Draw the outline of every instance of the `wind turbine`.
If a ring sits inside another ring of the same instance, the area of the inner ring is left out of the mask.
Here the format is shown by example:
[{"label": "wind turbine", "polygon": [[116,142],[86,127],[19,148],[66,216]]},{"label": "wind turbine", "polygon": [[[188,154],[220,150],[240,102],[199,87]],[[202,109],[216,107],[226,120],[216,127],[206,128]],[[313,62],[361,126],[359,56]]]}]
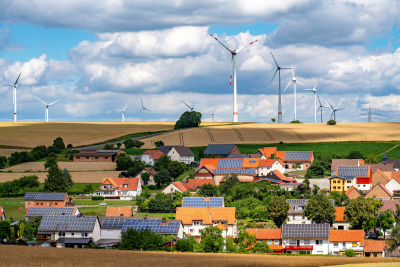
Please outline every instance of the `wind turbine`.
[{"label": "wind turbine", "polygon": [[212,122],[214,122],[214,115],[216,108],[216,106],[212,114],[207,114],[210,115],[212,116]]},{"label": "wind turbine", "polygon": [[49,104],[47,104],[43,101],[37,97],[35,95],[36,100],[37,99],[44,104],[46,109],[45,110],[45,121],[48,122],[49,122],[49,117],[48,113],[49,114],[48,110],[49,106],[53,105],[54,104],[59,101],[60,101],[60,99]]},{"label": "wind turbine", "polygon": [[304,85],[304,84],[297,80],[295,76],[294,75],[294,69],[291,63],[292,76],[291,80],[288,84],[284,90],[285,92],[287,88],[288,88],[291,83],[293,83],[294,87],[294,118],[295,122],[297,120],[296,111],[296,84],[298,83]]},{"label": "wind turbine", "polygon": [[180,101],[188,107],[189,107],[190,110],[193,111],[194,107],[189,106],[188,104],[181,100]]},{"label": "wind turbine", "polygon": [[145,110],[150,111],[150,110],[144,107],[142,98],[141,97],[141,102],[142,106],[141,110],[143,113],[143,123],[145,120]]},{"label": "wind turbine", "polygon": [[278,108],[278,123],[282,123],[282,114],[281,97],[281,77],[280,73],[281,69],[292,69],[290,68],[283,68],[279,66],[272,53],[271,51],[271,54],[273,58],[277,68],[273,77],[271,80],[270,84],[271,84],[273,80],[276,75],[277,72],[279,72],[279,91]]},{"label": "wind turbine", "polygon": [[330,107],[323,106],[321,103],[319,96],[318,97],[318,98],[320,105],[318,109],[317,108],[317,113],[320,109],[321,111],[320,110],[321,116],[321,124],[323,121],[322,116],[322,112],[323,110],[321,109],[325,108],[329,108]]},{"label": "wind turbine", "polygon": [[346,108],[336,109],[334,109],[330,102],[328,101],[330,100],[327,100],[333,111],[332,110],[331,118],[331,120],[333,115],[335,122],[336,120],[336,111],[342,110]]},{"label": "wind turbine", "polygon": [[123,108],[125,109],[120,110],[114,109],[117,111],[121,112],[122,114],[122,122],[125,122],[124,112],[128,105],[127,105]]},{"label": "wind turbine", "polygon": [[232,73],[233,71],[234,86],[233,105],[233,122],[238,122],[237,100],[237,93],[236,74],[236,57],[237,53],[238,53],[245,48],[258,41],[259,40],[256,40],[245,46],[236,50],[233,50],[224,44],[211,34],[210,35],[217,41],[229,51],[230,51],[232,55],[231,60],[231,67],[230,84],[231,86],[232,78]]},{"label": "wind turbine", "polygon": [[[314,106],[315,106],[314,110],[315,124],[316,122],[316,115],[317,111],[316,104],[316,93],[317,89],[316,88],[319,78],[318,78],[316,83],[314,87],[315,88],[309,89],[303,89],[309,91],[313,91],[314,95]],[[322,117],[322,110],[321,112],[321,117]],[[322,122],[322,118],[321,118],[321,122]],[[321,108],[321,105],[320,106]]]},{"label": "wind turbine", "polygon": [[9,83],[12,87],[13,85],[13,96],[14,112],[14,122],[17,122],[17,103],[16,88],[20,85],[17,85],[17,83],[20,77],[21,73],[20,73],[17,79],[14,84],[10,83]]}]

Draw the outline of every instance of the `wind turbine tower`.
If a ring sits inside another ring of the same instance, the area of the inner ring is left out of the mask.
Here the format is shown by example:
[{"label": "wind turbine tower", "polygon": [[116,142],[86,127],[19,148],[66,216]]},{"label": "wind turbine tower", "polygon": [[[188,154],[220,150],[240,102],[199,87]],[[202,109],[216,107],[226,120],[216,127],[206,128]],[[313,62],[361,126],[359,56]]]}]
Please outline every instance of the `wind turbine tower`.
[{"label": "wind turbine tower", "polygon": [[338,109],[334,109],[330,102],[328,101],[330,100],[327,100],[332,109],[331,120],[333,115],[335,122],[336,120],[336,111],[339,111],[345,109],[345,108]]},{"label": "wind turbine tower", "polygon": [[330,107],[323,106],[320,100],[319,95],[318,97],[319,103],[320,105],[318,109],[317,108],[317,113],[320,109],[321,119],[321,124],[323,122],[322,111],[323,113],[323,108],[328,108]]},{"label": "wind turbine tower", "polygon": [[17,79],[14,84],[9,83],[13,88],[13,96],[14,112],[14,122],[17,122],[17,101],[16,88],[20,85],[17,85],[17,83],[20,77],[21,73],[20,73]]},{"label": "wind turbine tower", "polygon": [[60,99],[49,104],[47,104],[43,101],[37,97],[35,95],[35,99],[36,98],[42,103],[45,105],[45,121],[48,122],[49,122],[49,114],[48,110],[49,106],[53,105],[54,104],[59,101],[60,101]]},{"label": "wind turbine tower", "polygon": [[281,96],[281,74],[280,76],[281,69],[292,69],[290,68],[283,68],[279,66],[272,53],[271,51],[271,54],[273,58],[277,68],[273,77],[271,80],[270,84],[271,84],[273,80],[276,75],[277,72],[279,72],[279,91],[278,108],[278,123],[282,123],[283,122],[282,117],[282,113]]},{"label": "wind turbine tower", "polygon": [[141,102],[142,106],[141,110],[143,113],[143,123],[145,120],[145,111],[151,111],[149,109],[145,108],[143,102],[142,98],[141,97]]},{"label": "wind turbine tower", "polygon": [[[314,87],[315,88],[309,89],[303,89],[309,91],[313,91],[314,95],[314,110],[315,124],[316,122],[316,116],[317,112],[316,101],[316,91],[317,91],[316,87],[319,79],[317,79],[317,81]],[[321,123],[322,121],[322,110],[321,112]],[[320,109],[321,107],[321,102],[320,104]]]},{"label": "wind turbine tower", "polygon": [[127,105],[123,108],[125,109],[120,110],[114,109],[117,111],[121,112],[122,114],[122,122],[125,122],[124,112],[128,105]]},{"label": "wind turbine tower", "polygon": [[224,44],[211,34],[210,35],[223,46],[232,54],[231,59],[231,67],[230,84],[231,86],[232,78],[232,71],[233,73],[234,90],[233,99],[233,122],[238,122],[238,118],[237,101],[237,93],[236,74],[236,56],[240,51],[254,43],[258,41],[259,40],[256,40],[245,46],[236,50],[234,50],[230,48],[226,45]]},{"label": "wind turbine tower", "polygon": [[214,116],[216,108],[216,106],[212,114],[207,114],[210,115],[212,116],[212,122],[214,122]]},{"label": "wind turbine tower", "polygon": [[291,63],[292,76],[291,80],[288,84],[284,90],[285,92],[287,88],[288,88],[291,83],[293,83],[294,87],[294,118],[295,122],[297,120],[296,109],[296,84],[298,83],[303,85],[305,84],[303,84],[299,81],[298,81],[294,75],[294,69]]}]

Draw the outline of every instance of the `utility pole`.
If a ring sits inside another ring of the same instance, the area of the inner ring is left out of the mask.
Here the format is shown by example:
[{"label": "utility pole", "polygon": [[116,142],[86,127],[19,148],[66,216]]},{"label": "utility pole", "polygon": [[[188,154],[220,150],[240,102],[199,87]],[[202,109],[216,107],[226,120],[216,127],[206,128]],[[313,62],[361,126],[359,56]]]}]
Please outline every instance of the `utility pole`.
[{"label": "utility pole", "polygon": [[378,109],[371,108],[371,106],[369,102],[369,107],[364,109],[362,109],[360,110],[367,112],[360,115],[365,116],[367,116],[362,119],[364,119],[368,121],[368,122],[372,122],[372,119],[374,119],[378,120],[379,119],[375,117],[371,117],[374,115],[377,116],[381,115],[375,112],[380,110]]}]

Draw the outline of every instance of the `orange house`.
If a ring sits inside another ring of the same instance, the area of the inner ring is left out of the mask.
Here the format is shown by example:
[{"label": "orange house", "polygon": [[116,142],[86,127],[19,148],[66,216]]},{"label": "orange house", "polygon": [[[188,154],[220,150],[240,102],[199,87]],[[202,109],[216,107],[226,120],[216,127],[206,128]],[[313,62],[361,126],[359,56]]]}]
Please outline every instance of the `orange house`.
[{"label": "orange house", "polygon": [[27,209],[31,207],[60,207],[73,206],[72,200],[68,195],[67,193],[39,193],[27,192],[24,197],[25,205],[25,209]]},{"label": "orange house", "polygon": [[254,235],[256,236],[256,240],[259,242],[261,241],[265,241],[273,251],[273,253],[282,253],[282,248],[283,250],[282,243],[282,239],[281,235],[282,231],[281,229],[275,229],[255,228],[247,228],[246,230],[249,234]]}]

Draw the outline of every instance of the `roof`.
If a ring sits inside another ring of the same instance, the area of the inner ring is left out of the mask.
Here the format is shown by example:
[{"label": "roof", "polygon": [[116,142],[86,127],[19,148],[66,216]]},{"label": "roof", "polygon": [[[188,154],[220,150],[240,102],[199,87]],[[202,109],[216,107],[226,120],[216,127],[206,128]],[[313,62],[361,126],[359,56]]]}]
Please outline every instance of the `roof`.
[{"label": "roof", "polygon": [[396,169],[400,168],[400,159],[389,159],[385,162],[388,163],[392,163],[395,169],[396,167]]},{"label": "roof", "polygon": [[313,152],[311,151],[286,151],[284,158],[284,161],[311,161]]},{"label": "roof", "polygon": [[160,157],[164,155],[165,154],[158,150],[148,150],[146,151],[141,155],[147,154],[145,155],[149,155],[152,159],[156,160],[160,158]]},{"label": "roof", "polygon": [[123,207],[113,207],[107,206],[106,216],[109,217],[117,216],[118,217],[131,217],[132,215],[132,208],[131,206]]},{"label": "roof", "polygon": [[148,168],[143,169],[153,176],[158,173],[157,172],[156,170],[155,170],[151,167],[146,167]]},{"label": "roof", "polygon": [[266,157],[268,158],[272,156],[271,155],[276,153],[277,151],[277,147],[263,147],[260,149],[257,150]]},{"label": "roof", "polygon": [[213,172],[214,176],[216,174],[235,174],[250,175],[254,175],[256,170],[254,169],[240,169],[232,168],[230,169],[214,169]]},{"label": "roof", "polygon": [[329,238],[329,234],[330,228],[329,224],[283,224],[282,227],[282,239],[285,238]]},{"label": "roof", "polygon": [[[366,195],[367,198],[368,197],[370,196],[367,196],[369,193],[379,189],[380,188],[389,196],[387,197],[391,197],[393,196],[391,192],[383,185],[382,185],[380,181],[377,184],[371,188]],[[373,194],[372,192],[371,194]]]},{"label": "roof", "polygon": [[230,155],[226,158],[240,158],[245,159],[243,158],[248,158],[251,157],[247,154],[241,154],[235,155],[237,154],[234,154]]},{"label": "roof", "polygon": [[199,188],[205,184],[209,184],[214,185],[214,179],[188,179],[188,187],[186,187],[190,190],[195,190]]},{"label": "roof", "polygon": [[224,226],[222,223],[218,223],[216,227],[221,230],[225,230],[228,229],[228,226]]},{"label": "roof", "polygon": [[344,217],[344,215],[345,207],[335,207],[335,221],[337,222],[341,222],[346,221]]},{"label": "roof", "polygon": [[213,169],[218,167],[218,163],[220,159],[216,158],[202,158],[200,162],[200,167],[205,166],[210,170],[211,169],[207,166],[213,166],[212,170]]},{"label": "roof", "polygon": [[0,206],[0,220],[3,215],[5,213],[3,212],[3,208],[4,207]]},{"label": "roof", "polygon": [[390,178],[382,171],[378,169],[376,172],[380,174],[385,178],[386,178],[388,182],[389,181],[392,179]]},{"label": "roof", "polygon": [[206,156],[207,155],[229,155],[235,146],[235,144],[209,144],[204,152]]},{"label": "roof", "polygon": [[37,231],[93,231],[97,218],[97,216],[84,216],[80,217],[70,216],[43,216],[39,227]]},{"label": "roof", "polygon": [[173,148],[175,149],[180,156],[194,156],[194,153],[190,150],[191,149],[185,146],[174,146]]},{"label": "roof", "polygon": [[391,179],[395,179],[400,185],[400,171],[395,171],[391,172]]},{"label": "roof", "polygon": [[64,200],[67,194],[68,193],[41,193],[31,192],[27,192],[24,197],[24,200]]},{"label": "roof", "polygon": [[71,216],[75,215],[77,211],[77,207],[73,207],[30,207],[26,212],[25,216],[29,217],[30,216]]},{"label": "roof", "polygon": [[117,190],[136,191],[138,190],[139,182],[140,182],[140,178],[103,178],[102,186],[104,184],[112,184]]},{"label": "roof", "polygon": [[[296,208],[299,207],[306,207],[308,202],[308,199],[288,199],[286,200],[289,204],[289,209],[288,213],[291,214],[302,214],[303,212],[303,210]],[[332,199],[328,199],[331,203],[334,207],[334,200]]]},{"label": "roof", "polygon": [[395,199],[397,200],[383,200],[383,205],[380,207],[379,207],[378,211],[382,212],[387,210],[391,210],[391,211],[395,212],[397,211],[396,204],[400,205],[400,203],[399,199]]},{"label": "roof", "polygon": [[281,165],[285,166],[285,164],[279,159],[267,159],[263,160],[260,160],[259,165],[257,166],[262,167],[272,167],[272,166],[277,160]]},{"label": "roof", "polygon": [[280,159],[283,161],[285,157],[286,151],[276,151],[275,156],[275,158]]},{"label": "roof", "polygon": [[360,246],[363,247],[364,245],[364,237],[365,233],[364,230],[330,230],[329,241],[332,242],[360,242]]},{"label": "roof", "polygon": [[122,229],[124,222],[125,224],[126,217],[103,217],[99,218],[102,230],[103,229]]},{"label": "roof", "polygon": [[384,248],[386,248],[386,240],[374,240],[366,239],[364,243],[364,252],[368,252],[366,253],[373,252],[383,252]]},{"label": "roof", "polygon": [[236,207],[208,207],[204,208],[182,207],[178,207],[176,211],[176,219],[182,220],[182,224],[192,224],[193,220],[202,220],[204,224],[213,224],[214,221],[226,221],[230,224],[234,224],[236,220]]},{"label": "roof", "polygon": [[389,172],[393,171],[394,168],[393,163],[381,163],[377,164],[366,164],[362,166],[370,166],[371,170],[373,173],[377,171],[378,170],[380,170],[384,172]]},{"label": "roof", "polygon": [[351,179],[355,177],[369,177],[370,171],[370,167],[368,166],[339,166],[336,175],[342,177]]},{"label": "roof", "polygon": [[360,164],[359,159],[332,159],[331,170],[332,171],[336,171],[339,166],[360,166]]},{"label": "roof", "polygon": [[[270,172],[270,174],[272,173],[279,179],[285,182],[293,182],[297,181],[293,178],[287,177],[280,172],[279,170],[275,170],[275,171]],[[268,178],[268,175],[267,176]]]},{"label": "roof", "polygon": [[182,207],[224,207],[224,198],[222,197],[183,197],[182,203]]},{"label": "roof", "polygon": [[344,193],[347,195],[349,195],[351,191],[356,190],[357,193],[361,196],[362,195],[358,190],[358,189],[353,186],[352,186]]},{"label": "roof", "polygon": [[81,153],[74,154],[73,158],[74,157],[111,157],[117,154],[118,153],[112,152],[101,152],[103,153],[97,152],[79,152]]},{"label": "roof", "polygon": [[242,168],[258,168],[260,160],[261,159],[249,158],[244,158],[246,159],[242,159]]},{"label": "roof", "polygon": [[129,229],[133,229],[137,230],[149,228],[152,232],[162,234],[171,234],[171,232],[174,234],[178,234],[179,228],[181,224],[181,220],[176,220],[154,219],[128,219],[130,220],[125,220],[125,221],[122,228],[122,233],[126,232]]},{"label": "roof", "polygon": [[182,192],[186,192],[187,190],[187,189],[181,181],[178,181],[171,183],[176,187]]},{"label": "roof", "polygon": [[169,151],[175,146],[161,146],[157,149],[160,151],[164,154],[165,154],[165,155],[169,153]]},{"label": "roof", "polygon": [[87,244],[94,240],[91,238],[68,238],[62,237],[57,240],[56,239],[56,243],[71,244]]},{"label": "roof", "polygon": [[280,229],[274,229],[256,228],[247,228],[246,230],[249,234],[254,235],[255,235],[257,240],[277,239],[281,239],[282,230]]},{"label": "roof", "polygon": [[227,168],[225,169],[232,168],[242,168],[243,162],[243,160],[241,159],[228,159],[224,160],[219,160],[218,163],[218,168],[220,169]]}]

